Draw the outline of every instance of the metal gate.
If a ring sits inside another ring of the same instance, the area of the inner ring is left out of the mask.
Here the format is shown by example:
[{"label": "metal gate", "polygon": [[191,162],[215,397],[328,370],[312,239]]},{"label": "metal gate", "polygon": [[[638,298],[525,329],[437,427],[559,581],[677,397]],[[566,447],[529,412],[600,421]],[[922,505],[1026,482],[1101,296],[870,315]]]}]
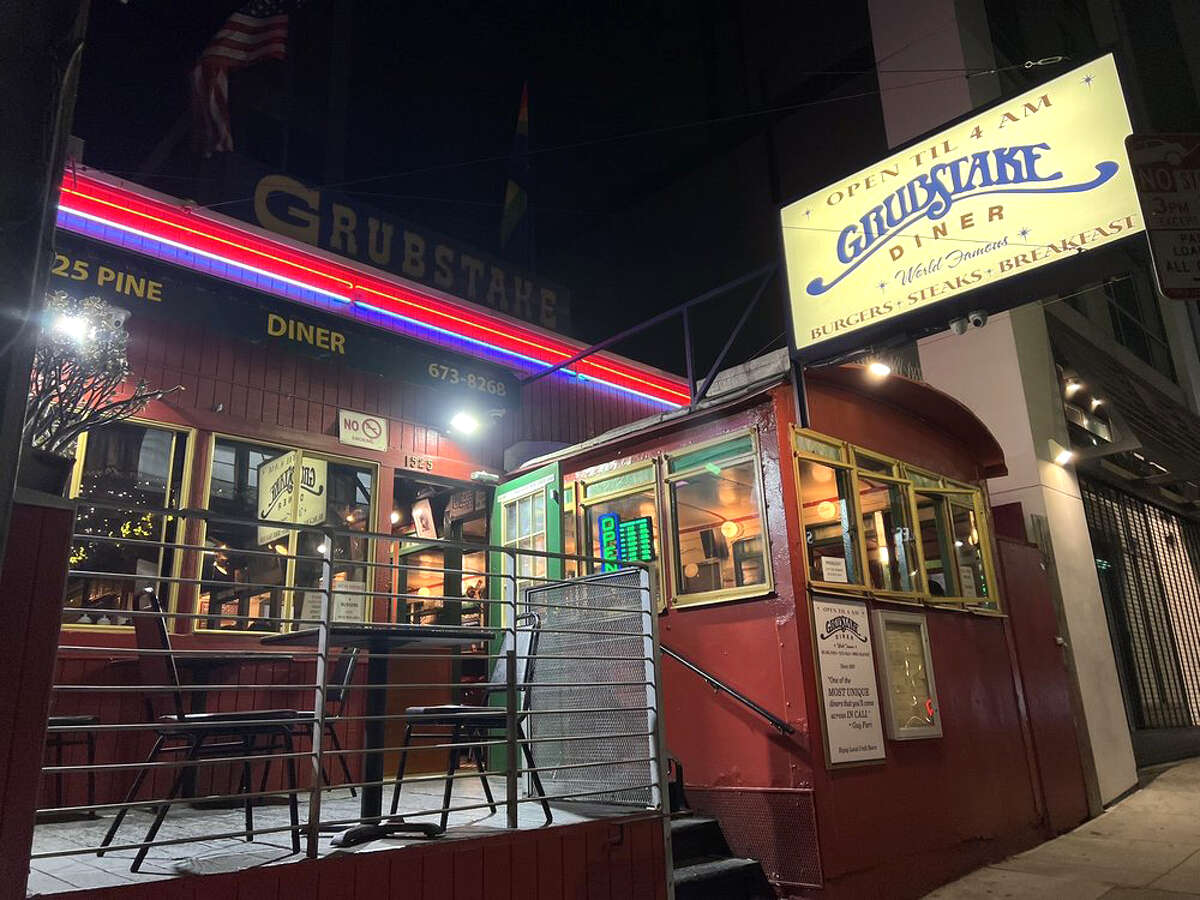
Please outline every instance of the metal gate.
[{"label": "metal gate", "polygon": [[1102,593],[1107,612],[1137,750],[1137,731],[1193,728],[1200,724],[1200,526],[1171,512],[1102,483],[1081,477],[1079,482]]}]

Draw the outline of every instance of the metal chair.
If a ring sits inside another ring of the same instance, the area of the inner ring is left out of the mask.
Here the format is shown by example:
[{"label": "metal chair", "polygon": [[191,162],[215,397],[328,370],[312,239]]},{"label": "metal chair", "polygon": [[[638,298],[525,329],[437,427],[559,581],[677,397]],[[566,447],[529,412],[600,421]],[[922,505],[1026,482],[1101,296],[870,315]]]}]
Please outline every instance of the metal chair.
[{"label": "metal chair", "polygon": [[[413,728],[419,724],[451,727],[449,760],[446,775],[440,827],[443,832],[447,827],[454,775],[464,752],[475,762],[490,810],[495,813],[497,809],[487,777],[485,742],[489,740],[488,731],[506,729],[507,718],[504,706],[448,704],[446,705],[410,707],[405,710],[406,728],[391,804],[391,815],[396,815],[410,744],[414,738],[445,740],[445,733],[416,733]],[[540,798],[547,824],[553,821],[552,813],[522,724],[529,704],[540,619],[536,613],[524,613],[517,617],[515,632],[506,630],[485,696],[506,693],[507,671],[506,653],[515,647],[518,667],[517,682],[522,694],[517,722],[517,739],[530,770],[535,790]],[[509,765],[517,765],[517,760],[510,760]]]},{"label": "metal chair", "polygon": [[[61,768],[64,764],[64,748],[72,746],[86,746],[86,763],[90,768],[96,763],[95,732],[90,730],[82,732],[59,732],[48,730],[46,737],[46,749],[55,751],[56,765]],[[80,715],[51,715],[47,722],[48,728],[90,726],[99,724],[99,716],[82,714]],[[96,800],[96,784],[95,769],[89,768],[87,775],[87,807],[94,807]],[[56,805],[62,808],[64,801],[64,773],[59,772],[55,774],[56,794]],[[91,811],[88,816],[95,817],[95,812]]]},{"label": "metal chair", "polygon": [[[340,739],[334,726],[340,720],[350,689],[360,648],[354,648],[347,652],[342,652],[339,656],[325,693],[327,712],[325,723],[325,731],[331,742],[347,784],[352,783],[354,779],[349,769]],[[323,774],[326,785],[330,783],[328,774],[323,768]],[[350,792],[352,797],[358,796],[356,789],[351,785]]]},{"label": "metal chair", "polygon": [[[354,648],[340,654],[328,680],[325,696],[327,711],[325,722],[324,733],[329,737],[346,782],[351,784],[354,779],[349,769],[340,739],[334,727],[340,719],[353,679],[353,675],[360,648]],[[268,757],[261,779],[260,793],[265,791],[270,772],[271,762]],[[295,737],[304,738],[311,738],[311,730],[298,727]],[[322,762],[323,784],[331,785],[328,771]],[[352,785],[349,789],[352,797],[357,797],[357,790]]]},{"label": "metal chair", "polygon": [[[290,755],[294,750],[293,735],[295,729],[306,722],[311,726],[314,716],[309,712],[283,709],[185,713],[183,694],[166,624],[166,616],[156,595],[146,593],[148,611],[134,614],[135,638],[139,653],[139,675],[143,684],[170,690],[148,692],[146,698],[147,722],[157,722],[157,738],[144,767],[140,768],[96,855],[103,857],[157,757],[167,753],[185,753],[185,758],[165,798],[155,804],[156,814],[130,868],[133,873],[138,871],[189,771],[197,768],[191,764],[200,758],[242,753],[242,778],[238,793],[246,793],[245,806],[246,841],[253,840],[253,798],[248,796],[252,788],[250,756],[271,752],[279,740]],[[292,843],[293,852],[300,853],[300,833],[295,758],[289,755],[287,764]],[[171,714],[156,716],[154,699],[165,694],[171,702]],[[258,744],[260,738],[266,738],[266,744]],[[210,743],[215,738],[223,739],[217,743]]]}]

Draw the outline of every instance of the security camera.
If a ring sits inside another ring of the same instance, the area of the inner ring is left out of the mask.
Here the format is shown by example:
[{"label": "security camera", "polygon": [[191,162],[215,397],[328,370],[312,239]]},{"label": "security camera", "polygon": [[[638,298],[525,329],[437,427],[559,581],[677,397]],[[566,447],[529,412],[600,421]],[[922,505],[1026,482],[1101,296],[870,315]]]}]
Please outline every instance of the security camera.
[{"label": "security camera", "polygon": [[956,335],[961,335],[965,334],[969,327],[967,319],[963,318],[957,318],[949,321],[949,329]]},{"label": "security camera", "polygon": [[976,310],[968,314],[967,320],[972,327],[982,328],[987,324],[988,316],[986,312],[982,310]]}]

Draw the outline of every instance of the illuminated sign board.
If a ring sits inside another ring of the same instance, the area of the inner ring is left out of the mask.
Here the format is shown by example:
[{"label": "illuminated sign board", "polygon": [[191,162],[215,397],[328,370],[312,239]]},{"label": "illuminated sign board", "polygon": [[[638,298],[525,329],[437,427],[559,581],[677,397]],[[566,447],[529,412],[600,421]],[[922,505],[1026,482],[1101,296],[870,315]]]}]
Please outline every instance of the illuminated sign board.
[{"label": "illuminated sign board", "polygon": [[[599,532],[601,558],[605,560],[647,562],[654,560],[653,524],[651,517],[646,516],[624,521],[615,513],[605,513],[597,517],[597,525]],[[614,571],[619,567],[612,563],[604,563],[603,571]]]},{"label": "illuminated sign board", "polygon": [[[795,352],[804,358],[819,355],[811,349],[1083,252],[1142,231],[1144,226],[1123,142],[1131,128],[1113,56],[1107,55],[950,127],[780,210]],[[1015,292],[1009,307],[1034,298]]]},{"label": "illuminated sign board", "polygon": [[[597,523],[599,529],[601,558],[607,560],[620,560],[620,542],[619,517],[611,512],[598,516]],[[601,568],[606,572],[617,570],[618,566],[612,563],[605,563]]]},{"label": "illuminated sign board", "polygon": [[652,519],[648,516],[620,522],[620,559],[627,561],[647,562],[654,560],[653,529]]}]

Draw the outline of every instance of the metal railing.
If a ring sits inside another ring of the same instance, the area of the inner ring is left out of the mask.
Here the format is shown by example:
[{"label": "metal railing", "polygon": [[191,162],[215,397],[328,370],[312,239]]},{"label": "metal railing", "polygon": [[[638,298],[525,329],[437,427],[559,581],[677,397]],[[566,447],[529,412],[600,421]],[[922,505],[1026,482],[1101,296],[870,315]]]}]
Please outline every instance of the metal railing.
[{"label": "metal railing", "polygon": [[665,645],[659,645],[661,653],[673,659],[708,683],[716,691],[727,694],[765,720],[782,735],[792,734],[796,731],[792,725],[774,714],[718,678]]},{"label": "metal railing", "polygon": [[[97,535],[77,528],[73,558],[84,563],[70,570],[47,738],[42,794],[31,859],[31,890],[56,874],[61,860],[88,856],[89,865],[161,876],[260,865],[266,856],[321,856],[334,844],[348,845],[388,834],[427,837],[468,825],[514,829],[664,807],[667,774],[663,750],[656,610],[644,566],[569,579],[562,571],[600,571],[605,561],[545,551],[383,534],[323,525],[270,524],[271,529],[306,534],[309,539],[255,545],[262,523],[196,510],[158,510],[88,499],[87,507],[173,518],[178,541],[157,541],[120,528]],[[440,573],[453,584],[467,574],[480,589],[471,596],[410,589],[407,577]],[[109,559],[155,558],[156,571],[109,572],[81,548],[110,547]],[[248,547],[215,544],[199,536],[214,522],[244,528]],[[96,584],[130,586],[95,605]],[[473,563],[438,567],[415,550]],[[297,565],[315,565],[320,576],[298,585]],[[236,613],[211,605],[221,595],[238,600]],[[317,536],[317,554],[297,552]],[[263,576],[267,571],[288,574],[284,582]],[[374,622],[347,619],[357,609]],[[78,625],[82,617],[109,627]]]}]

